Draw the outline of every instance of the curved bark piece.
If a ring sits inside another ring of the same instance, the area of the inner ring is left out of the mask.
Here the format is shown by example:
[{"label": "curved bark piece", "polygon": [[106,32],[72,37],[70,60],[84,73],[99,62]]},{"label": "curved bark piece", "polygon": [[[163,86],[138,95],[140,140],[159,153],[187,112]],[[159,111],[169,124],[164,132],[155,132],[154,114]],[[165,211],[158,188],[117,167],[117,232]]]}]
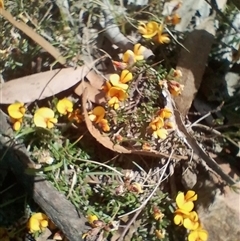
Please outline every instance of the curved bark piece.
[{"label": "curved bark piece", "polygon": [[[151,151],[132,149],[128,149],[118,144],[114,144],[111,139],[107,136],[102,135],[98,129],[94,126],[92,122],[89,118],[88,116],[88,112],[86,108],[88,97],[88,89],[86,88],[83,93],[82,96],[82,105],[83,113],[86,125],[88,130],[93,137],[101,144],[105,147],[112,151],[120,153],[131,154],[136,154],[146,156],[169,158],[169,154],[156,151]],[[187,159],[187,156],[173,155],[172,154],[172,158],[176,160],[180,160]]]},{"label": "curved bark piece", "polygon": [[5,162],[15,175],[18,181],[23,184],[27,191],[32,196],[34,200],[43,210],[50,219],[54,222],[57,227],[61,229],[69,241],[82,241],[82,235],[86,229],[85,223],[86,221],[83,215],[79,214],[74,206],[68,201],[64,195],[60,193],[48,182],[42,177],[38,176],[30,176],[24,173],[27,167],[33,167],[34,164],[29,157],[27,153],[26,149],[23,145],[16,143],[12,137],[13,135],[12,131],[6,120],[6,118],[1,110],[0,112],[0,155],[3,159],[1,161]]}]

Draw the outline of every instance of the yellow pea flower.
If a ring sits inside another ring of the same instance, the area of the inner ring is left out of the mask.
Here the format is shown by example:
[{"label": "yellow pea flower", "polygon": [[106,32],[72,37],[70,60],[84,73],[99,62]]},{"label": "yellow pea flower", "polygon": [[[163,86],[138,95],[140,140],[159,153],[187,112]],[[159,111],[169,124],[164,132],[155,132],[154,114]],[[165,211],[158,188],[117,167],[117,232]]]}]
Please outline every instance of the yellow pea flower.
[{"label": "yellow pea flower", "polygon": [[189,216],[189,212],[181,209],[177,209],[175,212],[174,219],[174,223],[179,226],[183,225],[184,219]]},{"label": "yellow pea flower", "polygon": [[120,80],[120,76],[117,74],[114,74],[110,75],[110,82],[112,85],[112,86],[120,88],[124,90],[127,90],[128,89],[128,85],[121,82]]},{"label": "yellow pea flower", "polygon": [[153,216],[155,220],[160,221],[161,221],[164,216],[164,215],[160,209],[156,206],[154,206],[153,209]]},{"label": "yellow pea flower", "polygon": [[89,113],[89,118],[91,121],[96,123],[103,131],[108,132],[110,129],[108,122],[105,118],[104,120],[105,113],[105,109],[102,106],[98,106],[96,107],[90,112]]},{"label": "yellow pea flower", "polygon": [[0,0],[0,10],[1,8],[4,9],[4,0]]},{"label": "yellow pea flower", "polygon": [[157,32],[156,40],[161,44],[169,43],[170,41],[170,37],[169,39],[168,34],[164,34],[163,32],[164,28],[163,24],[160,24]]},{"label": "yellow pea flower", "polygon": [[23,118],[15,119],[11,117],[10,116],[10,121],[13,125],[13,129],[16,131],[20,130],[23,120]]},{"label": "yellow pea flower", "polygon": [[127,97],[127,96],[126,92],[122,89],[118,87],[113,87],[109,90],[108,94],[111,99],[108,102],[109,106],[113,107],[114,109],[118,109],[119,107],[119,103],[120,101],[124,101]]},{"label": "yellow pea flower", "polygon": [[83,115],[82,117],[81,112],[79,108],[76,109],[72,112],[68,114],[68,119],[71,121],[76,121],[74,122],[78,123],[82,122],[83,118]]},{"label": "yellow pea flower", "polygon": [[184,86],[185,85],[181,85],[179,82],[175,81],[171,80],[173,81],[168,81],[168,88],[170,92],[173,96],[177,96],[180,95],[183,90]]},{"label": "yellow pea flower", "polygon": [[172,111],[171,110],[167,108],[162,108],[164,109],[161,109],[158,113],[159,116],[164,119],[170,118],[172,115]]},{"label": "yellow pea flower", "polygon": [[158,138],[162,139],[162,140],[166,139],[167,135],[168,135],[168,131],[166,130],[167,129],[162,128],[158,129],[153,132],[153,137],[157,139]]},{"label": "yellow pea flower", "polygon": [[160,239],[160,240],[165,238],[165,230],[155,230],[155,234],[158,239]]},{"label": "yellow pea flower", "polygon": [[142,22],[139,22],[138,30],[143,37],[147,39],[153,38],[157,33],[158,31],[158,23],[154,21],[151,21],[146,24]]},{"label": "yellow pea flower", "polygon": [[133,50],[135,57],[136,61],[139,61],[144,59],[144,58],[143,54],[146,49],[147,48],[143,46],[139,43],[138,43],[134,45],[134,49]]},{"label": "yellow pea flower", "polygon": [[17,103],[14,103],[10,105],[9,105],[7,110],[10,117],[14,119],[19,119],[23,117],[26,111],[26,108],[24,107],[24,103],[20,102],[15,102]]},{"label": "yellow pea flower", "polygon": [[97,216],[92,214],[91,214],[87,216],[88,223],[93,227],[95,227],[95,224],[94,223],[99,220]]},{"label": "yellow pea flower", "polygon": [[159,117],[157,117],[151,121],[149,125],[153,131],[157,130],[163,127],[164,126],[164,122],[163,118]]},{"label": "yellow pea flower", "polygon": [[108,102],[108,104],[109,106],[114,108],[115,110],[119,109],[120,105],[120,103],[119,99],[115,96],[111,98]]},{"label": "yellow pea flower", "polygon": [[164,126],[165,129],[174,129],[175,127],[174,123],[170,121],[165,122],[167,121],[165,121]]},{"label": "yellow pea flower", "polygon": [[146,49],[145,47],[138,43],[134,45],[133,52],[132,50],[128,50],[123,54],[122,58],[123,62],[128,63],[132,63],[130,64],[137,62],[135,61],[140,61],[144,59],[143,53]]},{"label": "yellow pea flower", "polygon": [[197,199],[197,195],[194,191],[190,190],[186,193],[186,195],[185,196],[183,192],[179,192],[176,198],[176,203],[179,209],[183,210],[187,212],[193,211],[192,210],[194,206],[193,201],[196,201]]},{"label": "yellow pea flower", "polygon": [[108,121],[106,119],[102,119],[98,122],[98,126],[105,132],[107,132],[111,129],[110,128]]},{"label": "yellow pea flower", "polygon": [[190,232],[188,236],[188,241],[207,241],[208,237],[208,232],[205,230],[201,228],[203,227],[199,226],[199,228]]},{"label": "yellow pea flower", "polygon": [[96,107],[90,112],[89,113],[89,119],[94,122],[97,123],[103,119],[105,115],[105,110],[102,106],[98,106]]},{"label": "yellow pea flower", "polygon": [[120,79],[121,84],[122,83],[126,83],[132,80],[133,78],[133,77],[132,73],[128,70],[124,70],[121,72]]},{"label": "yellow pea flower", "polygon": [[195,211],[191,211],[193,212],[190,212],[188,216],[183,220],[183,225],[186,229],[191,230],[196,230],[199,226],[199,220],[198,215]]},{"label": "yellow pea flower", "polygon": [[168,16],[165,18],[165,21],[167,24],[176,25],[181,22],[181,17],[177,14],[175,12],[175,14]]},{"label": "yellow pea flower", "polygon": [[143,192],[142,185],[139,183],[135,182],[131,184],[130,187],[130,191],[134,192],[138,194],[144,193]]},{"label": "yellow pea flower", "polygon": [[110,83],[113,85],[111,86],[122,88],[120,89],[127,90],[129,85],[125,84],[133,79],[133,77],[132,73],[128,70],[124,70],[122,71],[120,77],[118,74],[114,74],[110,75]]},{"label": "yellow pea flower", "polygon": [[42,231],[48,226],[48,219],[46,215],[40,212],[38,213],[36,213],[31,216],[28,222],[28,227],[30,232],[33,233],[37,232]]},{"label": "yellow pea flower", "polygon": [[52,109],[46,107],[42,107],[37,110],[36,111],[33,119],[36,126],[39,127],[45,128],[49,128],[49,129],[54,127],[54,124],[58,123],[56,118],[54,118],[54,113]]},{"label": "yellow pea flower", "polygon": [[56,107],[59,113],[63,115],[67,115],[67,114],[72,112],[73,110],[73,102],[66,98],[62,98],[64,99],[59,100]]}]

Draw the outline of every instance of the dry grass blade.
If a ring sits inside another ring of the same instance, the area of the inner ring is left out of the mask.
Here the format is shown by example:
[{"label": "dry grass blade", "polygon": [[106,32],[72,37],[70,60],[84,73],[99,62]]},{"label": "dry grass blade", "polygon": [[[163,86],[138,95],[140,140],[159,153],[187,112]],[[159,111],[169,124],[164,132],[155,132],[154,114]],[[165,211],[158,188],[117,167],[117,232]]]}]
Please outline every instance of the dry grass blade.
[{"label": "dry grass blade", "polygon": [[31,28],[27,25],[25,23],[16,21],[12,15],[7,10],[1,9],[0,10],[0,14],[14,26],[23,32],[28,36],[34,41],[38,44],[50,54],[60,63],[63,65],[67,64],[66,63],[66,60],[61,54],[58,49],[57,49],[51,45],[51,44],[38,34]]},{"label": "dry grass blade", "polygon": [[166,174],[167,168],[169,164],[172,157],[172,155],[174,151],[172,151],[164,168],[159,179],[157,184],[154,189],[151,193],[141,205],[137,210],[136,208],[136,212],[135,214],[126,227],[118,240],[119,241],[125,240],[124,239],[125,235],[129,229],[131,225],[136,219],[141,212],[142,210],[147,204],[162,182],[163,180],[164,175]]}]

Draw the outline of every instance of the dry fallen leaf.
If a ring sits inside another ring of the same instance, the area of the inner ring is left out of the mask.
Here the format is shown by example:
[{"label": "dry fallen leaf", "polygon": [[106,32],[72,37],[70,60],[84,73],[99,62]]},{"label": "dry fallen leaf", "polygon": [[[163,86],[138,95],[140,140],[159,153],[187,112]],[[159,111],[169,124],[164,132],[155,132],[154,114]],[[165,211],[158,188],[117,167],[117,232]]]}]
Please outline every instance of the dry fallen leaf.
[{"label": "dry fallen leaf", "polygon": [[98,104],[102,104],[106,103],[106,100],[104,91],[101,89],[104,82],[104,80],[101,76],[96,74],[94,70],[92,70],[85,76],[88,81],[87,81],[84,79],[81,81],[74,91],[78,96],[82,96],[83,93],[86,88],[88,93],[87,99],[92,102]]},{"label": "dry fallen leaf", "polygon": [[0,91],[1,95],[0,100],[0,104],[9,104],[18,101],[25,103],[31,102],[37,99],[43,99],[52,96],[56,95],[56,94],[68,89],[75,85],[85,77],[90,71],[90,67],[84,65],[76,69],[72,68],[58,69],[35,74],[33,75],[27,76],[9,81],[0,85]]},{"label": "dry fallen leaf", "polygon": [[[96,128],[95,127],[92,122],[89,118],[88,116],[88,112],[86,108],[88,99],[88,90],[87,88],[83,91],[82,98],[82,103],[83,113],[85,120],[86,125],[88,130],[93,137],[101,144],[105,147],[111,150],[119,153],[134,154],[145,155],[143,156],[163,157],[168,158],[170,154],[167,154],[155,151],[135,150],[126,149],[126,148],[118,144],[114,144],[108,136],[106,136],[102,135],[100,131]],[[173,155],[171,157],[177,160],[185,159],[188,157]]]},{"label": "dry fallen leaf", "polygon": [[100,143],[107,148],[113,151],[115,151],[121,153],[130,153],[132,152],[123,147],[117,144],[114,144],[110,139],[108,136],[104,136],[100,133],[98,129],[95,128],[92,122],[89,118],[88,116],[88,112],[86,108],[88,94],[88,90],[86,89],[85,89],[82,96],[82,103],[83,113],[85,120],[86,125],[91,135]]}]

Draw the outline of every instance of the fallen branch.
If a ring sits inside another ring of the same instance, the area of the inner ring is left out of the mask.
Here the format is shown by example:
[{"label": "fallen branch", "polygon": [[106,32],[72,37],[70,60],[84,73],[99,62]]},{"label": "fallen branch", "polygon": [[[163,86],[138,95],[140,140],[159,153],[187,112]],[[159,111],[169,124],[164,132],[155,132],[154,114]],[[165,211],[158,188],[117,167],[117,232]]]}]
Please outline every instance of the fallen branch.
[{"label": "fallen branch", "polygon": [[223,172],[223,171],[219,165],[209,156],[206,153],[199,145],[195,139],[189,134],[182,120],[182,118],[180,113],[175,107],[174,112],[174,113],[176,120],[177,127],[180,135],[184,140],[187,145],[194,151],[192,152],[196,155],[193,155],[193,158],[196,162],[199,159],[206,163],[206,164],[213,172],[214,173],[218,175],[226,182],[230,185],[236,184],[235,183],[235,182],[230,176]]},{"label": "fallen branch", "polygon": [[22,183],[28,193],[32,196],[34,200],[43,210],[46,214],[65,235],[70,241],[82,241],[82,235],[85,231],[85,223],[86,221],[83,215],[79,214],[74,206],[68,201],[64,195],[60,193],[48,182],[42,177],[38,176],[30,176],[25,173],[25,169],[35,165],[29,157],[25,147],[21,144],[18,144],[14,138],[12,131],[6,120],[6,118],[1,110],[0,112],[0,144],[1,148],[0,151],[1,161],[5,162],[9,169],[12,170],[16,177],[19,182]]},{"label": "fallen branch", "polygon": [[[114,10],[112,4],[108,1],[110,0],[104,0],[102,6],[101,4],[102,9],[105,19],[105,25],[101,27],[104,29],[104,34],[105,36],[111,43],[116,45],[124,51],[129,50],[129,49],[132,50],[134,45],[130,40],[121,33],[119,28],[116,24],[113,15],[112,17],[112,13]],[[149,59],[149,58],[154,56],[153,52],[149,49],[146,49],[143,54],[145,59]]]}]

